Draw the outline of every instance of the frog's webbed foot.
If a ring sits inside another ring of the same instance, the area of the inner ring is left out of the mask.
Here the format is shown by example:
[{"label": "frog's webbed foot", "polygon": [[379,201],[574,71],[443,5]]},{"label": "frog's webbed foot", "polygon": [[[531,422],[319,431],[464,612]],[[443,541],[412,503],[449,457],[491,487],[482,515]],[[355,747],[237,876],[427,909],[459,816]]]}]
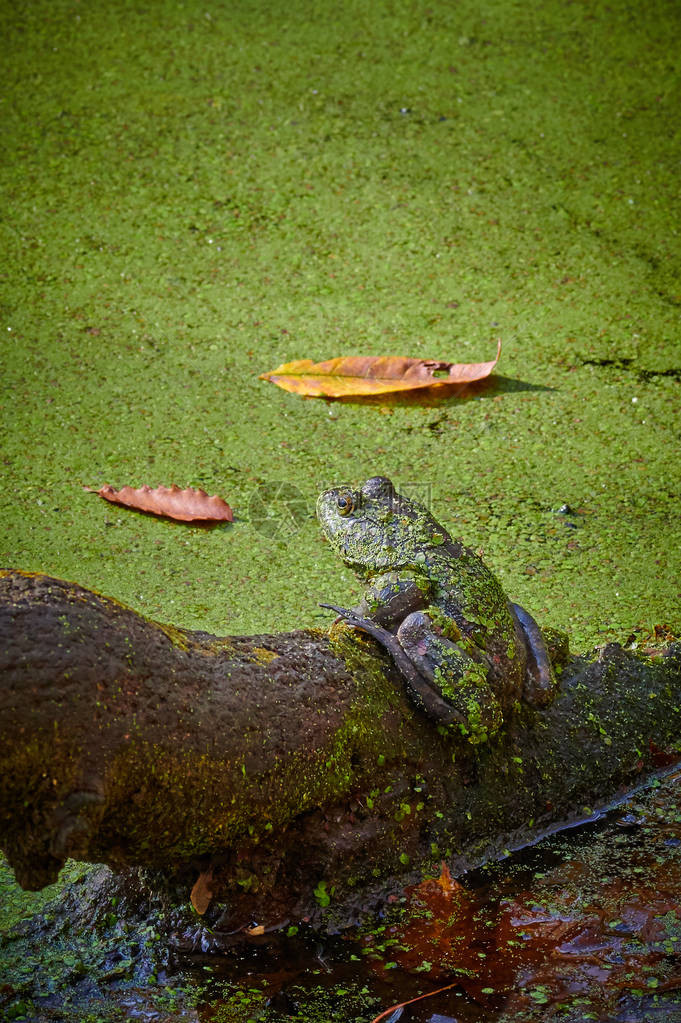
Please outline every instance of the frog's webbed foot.
[{"label": "frog's webbed foot", "polygon": [[524,636],[527,653],[525,694],[527,701],[537,706],[544,706],[549,703],[555,694],[555,677],[547,647],[540,628],[532,616],[524,608],[511,602],[510,606]]},{"label": "frog's webbed foot", "polygon": [[467,725],[467,718],[436,692],[430,683],[418,670],[404,651],[395,635],[373,621],[360,615],[356,611],[329,604],[323,603],[319,606],[333,610],[350,625],[365,632],[382,645],[391,656],[402,677],[408,694],[412,701],[430,717],[441,724],[456,724]]}]

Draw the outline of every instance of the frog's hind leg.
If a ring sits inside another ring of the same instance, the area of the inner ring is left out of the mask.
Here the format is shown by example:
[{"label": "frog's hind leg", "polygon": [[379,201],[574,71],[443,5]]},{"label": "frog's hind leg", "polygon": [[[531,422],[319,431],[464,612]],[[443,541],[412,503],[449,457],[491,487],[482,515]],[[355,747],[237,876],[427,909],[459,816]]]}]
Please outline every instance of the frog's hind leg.
[{"label": "frog's hind leg", "polygon": [[534,705],[543,706],[550,702],[555,692],[555,677],[546,644],[540,628],[532,616],[523,608],[519,605],[510,602],[511,611],[519,625],[524,638],[527,654],[525,690],[528,701]]},{"label": "frog's hind leg", "polygon": [[[503,720],[500,701],[488,679],[490,665],[481,650],[478,658],[444,635],[426,612],[414,612],[405,619],[398,630],[397,639],[421,677],[449,708],[456,711],[456,722],[462,726],[462,731],[473,744],[484,741],[498,730]],[[440,723],[450,723],[443,716]]]}]

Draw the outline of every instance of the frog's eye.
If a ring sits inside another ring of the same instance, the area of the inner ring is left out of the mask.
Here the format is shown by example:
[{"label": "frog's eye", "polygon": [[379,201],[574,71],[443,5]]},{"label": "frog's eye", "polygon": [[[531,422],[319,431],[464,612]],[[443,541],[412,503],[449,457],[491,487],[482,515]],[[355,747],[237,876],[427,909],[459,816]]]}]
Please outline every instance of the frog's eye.
[{"label": "frog's eye", "polygon": [[337,501],[337,505],[338,511],[341,516],[347,516],[352,512],[355,506],[352,495],[349,493],[339,494]]}]

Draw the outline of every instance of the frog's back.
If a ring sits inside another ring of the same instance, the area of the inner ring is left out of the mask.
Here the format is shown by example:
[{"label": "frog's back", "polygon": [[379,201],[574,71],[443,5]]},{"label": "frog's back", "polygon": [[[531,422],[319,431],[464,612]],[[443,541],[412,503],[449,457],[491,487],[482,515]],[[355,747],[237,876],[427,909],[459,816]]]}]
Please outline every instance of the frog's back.
[{"label": "frog's back", "polygon": [[497,578],[476,553],[456,540],[452,540],[441,548],[432,564],[432,576],[437,583],[438,591],[437,603],[445,613],[455,620],[463,633],[473,638],[477,646],[486,648],[491,640],[497,652],[510,661],[517,656],[516,641],[516,625],[505,594]]}]

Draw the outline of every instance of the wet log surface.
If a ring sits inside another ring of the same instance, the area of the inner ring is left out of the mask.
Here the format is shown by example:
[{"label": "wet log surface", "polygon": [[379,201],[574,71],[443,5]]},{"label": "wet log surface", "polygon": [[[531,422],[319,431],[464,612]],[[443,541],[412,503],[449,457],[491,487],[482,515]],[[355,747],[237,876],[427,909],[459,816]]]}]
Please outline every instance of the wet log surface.
[{"label": "wet log surface", "polygon": [[0,843],[24,888],[38,888],[52,881],[66,858],[106,863],[116,869],[149,867],[159,879],[189,890],[199,876],[210,919],[224,932],[258,921],[267,928],[291,920],[351,919],[357,910],[447,860],[454,873],[608,804],[652,773],[681,740],[681,643],[644,657],[611,644],[589,657],[572,657],[563,668],[556,700],[541,710],[520,705],[493,740],[477,746],[442,731],[412,706],[391,663],[374,642],[341,626],[333,636],[307,629],[280,635],[221,638],[153,623],[118,603],[71,583],[39,575],[7,571],[0,580]]}]

